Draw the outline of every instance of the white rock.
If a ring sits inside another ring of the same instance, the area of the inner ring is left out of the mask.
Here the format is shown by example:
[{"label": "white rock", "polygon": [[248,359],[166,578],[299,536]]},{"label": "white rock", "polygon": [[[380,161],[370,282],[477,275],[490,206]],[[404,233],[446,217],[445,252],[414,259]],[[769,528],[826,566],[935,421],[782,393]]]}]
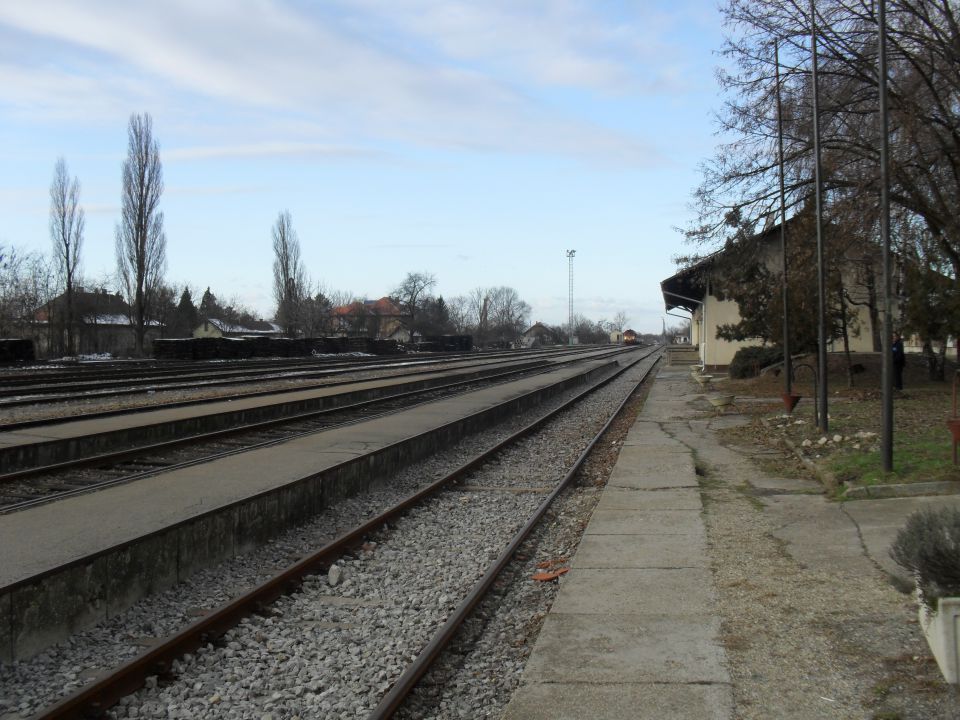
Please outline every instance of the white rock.
[{"label": "white rock", "polygon": [[333,587],[338,585],[341,581],[342,577],[342,570],[338,565],[334,564],[330,568],[327,575],[328,584]]},{"label": "white rock", "polygon": [[805,439],[801,442],[802,447],[811,447],[813,443],[810,439]]},{"label": "white rock", "polygon": [[839,434],[835,434],[832,439],[834,443],[841,443],[843,440],[843,436]]}]

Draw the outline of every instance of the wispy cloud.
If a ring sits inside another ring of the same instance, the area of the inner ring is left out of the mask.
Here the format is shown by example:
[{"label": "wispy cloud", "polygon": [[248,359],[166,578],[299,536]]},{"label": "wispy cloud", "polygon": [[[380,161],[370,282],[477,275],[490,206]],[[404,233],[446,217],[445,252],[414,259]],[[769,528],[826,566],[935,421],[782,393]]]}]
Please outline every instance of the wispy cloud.
[{"label": "wispy cloud", "polygon": [[653,79],[670,86],[676,79],[647,72],[638,64],[652,49],[656,13],[638,13],[626,20],[605,18],[584,1],[520,3],[401,0],[387,4],[363,1],[305,9],[276,0],[259,0],[238,6],[227,0],[174,0],[153,4],[92,0],[79,4],[65,0],[38,0],[28,3],[0,3],[0,30],[45,48],[24,58],[0,53],[0,77],[7,106],[40,109],[56,117],[96,112],[124,116],[135,108],[190,108],[190,96],[213,104],[226,102],[238,111],[257,113],[265,126],[295,117],[322,124],[325,136],[304,135],[275,142],[242,138],[232,145],[179,148],[164,155],[173,160],[298,153],[306,149],[313,155],[362,156],[369,139],[477,151],[559,153],[645,166],[663,161],[646,142],[623,131],[606,128],[539,96],[553,87],[609,92],[637,89]]},{"label": "wispy cloud", "polygon": [[209,146],[178,148],[163,151],[164,160],[179,161],[221,158],[298,156],[317,158],[362,158],[385,157],[386,153],[381,151],[349,146],[340,146],[317,143],[276,141],[237,145]]}]

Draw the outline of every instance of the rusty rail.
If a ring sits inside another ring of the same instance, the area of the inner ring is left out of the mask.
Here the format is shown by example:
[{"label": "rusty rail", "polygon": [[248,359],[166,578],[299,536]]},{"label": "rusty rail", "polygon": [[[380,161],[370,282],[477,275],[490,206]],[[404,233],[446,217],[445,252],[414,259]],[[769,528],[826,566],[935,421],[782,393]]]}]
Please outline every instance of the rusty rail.
[{"label": "rusty rail", "polygon": [[[402,674],[369,716],[367,720],[384,720],[391,717],[455,635],[460,626],[486,594],[496,579],[560,493],[568,486],[599,440],[603,436],[656,364],[655,362],[637,383],[600,430],[590,442],[554,489],[539,506],[527,522],[513,537],[507,546],[491,564],[486,572],[457,607],[441,628]],[[591,392],[629,369],[630,365],[587,392]]]},{"label": "rusty rail", "polygon": [[[405,499],[397,505],[336,539],[312,555],[299,561],[281,573],[174,634],[160,644],[121,666],[103,678],[80,689],[34,716],[34,720],[65,720],[100,716],[123,697],[141,688],[148,676],[168,674],[174,660],[220,637],[246,617],[261,610],[279,597],[297,591],[305,576],[325,571],[340,556],[362,543],[364,537],[392,520],[441,488],[477,468],[505,447],[530,434],[557,415],[650,356],[652,351],[626,365],[621,369],[462,465],[451,473]],[[563,482],[567,482],[597,440],[599,433]],[[423,664],[423,651],[414,663],[419,669]],[[391,689],[387,697],[399,697],[400,690]],[[479,598],[468,605],[467,612],[476,604]],[[559,488],[550,495],[551,499],[559,492]],[[431,654],[431,659],[439,653],[438,649]],[[418,670],[417,679],[426,671]],[[603,428],[608,427],[616,413]]]}]

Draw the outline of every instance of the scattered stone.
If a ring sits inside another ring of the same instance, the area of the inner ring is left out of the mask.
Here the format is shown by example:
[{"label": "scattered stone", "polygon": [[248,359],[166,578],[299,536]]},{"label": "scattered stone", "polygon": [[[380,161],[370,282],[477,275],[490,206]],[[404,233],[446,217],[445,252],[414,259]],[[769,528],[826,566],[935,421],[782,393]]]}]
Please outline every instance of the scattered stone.
[{"label": "scattered stone", "polygon": [[338,565],[334,564],[329,569],[327,576],[328,583],[331,587],[335,587],[340,584],[342,577],[342,571]]}]

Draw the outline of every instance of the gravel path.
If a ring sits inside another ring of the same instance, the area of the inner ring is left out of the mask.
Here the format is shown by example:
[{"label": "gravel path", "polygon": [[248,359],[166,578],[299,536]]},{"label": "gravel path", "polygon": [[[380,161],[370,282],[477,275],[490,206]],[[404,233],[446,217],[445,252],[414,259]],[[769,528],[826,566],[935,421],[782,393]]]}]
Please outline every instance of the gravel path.
[{"label": "gravel path", "polygon": [[[346,558],[330,576],[311,578],[300,592],[279,602],[271,615],[249,619],[215,646],[208,646],[173,670],[184,679],[154,683],[116,708],[117,717],[295,717],[348,717],[365,715],[400,671],[412,649],[421,646],[538,502],[543,488],[559,477],[619,401],[629,380],[615,382],[534,437],[490,463],[456,490],[439,496],[370,541],[356,557]],[[0,667],[0,711],[24,717],[99,673],[103,658],[121,662],[210,608],[223,602],[462,461],[480,445],[488,446],[507,433],[507,428],[499,428],[470,439],[388,480],[390,486],[336,506],[312,523],[289,534],[259,551],[198,575],[169,592],[145,600],[127,612],[27,662]],[[509,425],[518,427],[530,418],[518,417]]]},{"label": "gravel path", "polygon": [[739,433],[734,448],[722,445],[717,430],[740,419],[716,418],[663,424],[670,434],[696,449],[712,566],[736,706],[736,717],[746,720],[776,718],[871,718],[875,720],[944,720],[960,718],[960,693],[944,683],[918,629],[914,598],[899,593],[876,564],[845,541],[836,547],[825,547],[818,558],[803,557],[794,545],[783,540],[784,533],[832,532],[828,519],[836,516],[836,506],[822,496],[822,486],[798,472],[795,458],[746,441]]}]

